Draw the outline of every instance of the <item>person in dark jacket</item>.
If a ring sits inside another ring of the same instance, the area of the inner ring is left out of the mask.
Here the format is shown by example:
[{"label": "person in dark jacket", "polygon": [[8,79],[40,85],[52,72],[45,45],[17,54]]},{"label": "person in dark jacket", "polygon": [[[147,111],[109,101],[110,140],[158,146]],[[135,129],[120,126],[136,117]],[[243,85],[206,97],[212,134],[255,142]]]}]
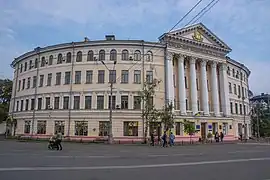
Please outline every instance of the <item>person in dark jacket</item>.
[{"label": "person in dark jacket", "polygon": [[165,130],[164,133],[162,137],[163,143],[163,147],[167,147],[167,134]]}]

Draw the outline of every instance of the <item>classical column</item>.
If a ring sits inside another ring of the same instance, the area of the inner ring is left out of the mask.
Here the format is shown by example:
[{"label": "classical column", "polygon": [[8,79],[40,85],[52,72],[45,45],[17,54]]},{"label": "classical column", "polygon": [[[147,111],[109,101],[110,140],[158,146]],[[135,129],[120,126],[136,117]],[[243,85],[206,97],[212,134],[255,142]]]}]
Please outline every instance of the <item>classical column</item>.
[{"label": "classical column", "polygon": [[172,64],[173,58],[173,53],[167,52],[166,61],[166,73],[165,71],[166,75],[166,103],[173,103],[173,107],[174,105],[174,92],[173,75],[173,62]]},{"label": "classical column", "polygon": [[222,109],[223,115],[228,116],[230,115],[230,111],[229,106],[230,108],[229,95],[228,81],[227,76],[227,65],[225,63],[221,63],[223,64],[220,64],[219,70],[220,78],[220,89],[221,97]]},{"label": "classical column", "polygon": [[178,85],[179,83],[178,92],[179,99],[180,111],[181,115],[186,115],[186,94],[185,83],[184,66],[184,56],[182,55],[180,55],[178,59]]},{"label": "classical column", "polygon": [[212,103],[214,111],[214,114],[217,116],[219,116],[220,112],[219,103],[219,92],[218,88],[217,71],[217,66],[216,62],[212,62],[211,67],[211,81],[212,89],[211,87],[212,93]]},{"label": "classical column", "polygon": [[196,77],[196,67],[195,69],[196,58],[192,57],[191,56],[190,65],[190,76],[191,92],[191,103],[193,115],[195,115],[198,111],[197,98],[197,94]]},{"label": "classical column", "polygon": [[202,107],[205,115],[209,115],[209,109],[208,98],[209,100],[208,95],[207,81],[207,77],[206,66],[207,62],[206,60],[202,60],[201,63],[201,84],[202,100]]}]

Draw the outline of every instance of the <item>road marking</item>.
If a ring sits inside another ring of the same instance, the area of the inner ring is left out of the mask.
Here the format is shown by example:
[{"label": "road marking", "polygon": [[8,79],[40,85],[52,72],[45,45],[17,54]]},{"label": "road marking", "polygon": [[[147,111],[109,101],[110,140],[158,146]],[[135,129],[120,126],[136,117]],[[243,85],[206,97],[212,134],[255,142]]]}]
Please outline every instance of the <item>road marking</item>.
[{"label": "road marking", "polygon": [[155,155],[146,155],[149,157],[164,157],[179,156],[200,156],[204,154],[202,153],[198,153],[200,154],[163,154],[157,155],[159,154]]},{"label": "road marking", "polygon": [[119,158],[122,156],[70,156],[66,155],[68,156],[44,156],[47,158],[91,158],[95,159],[104,158]]},{"label": "road marking", "polygon": [[243,153],[258,153],[265,152],[267,151],[257,150],[253,150],[255,151],[251,150],[245,151],[246,150],[240,151],[242,150],[238,151],[227,152],[228,154],[232,154]]},{"label": "road marking", "polygon": [[252,145],[265,146],[270,146],[270,143],[238,143],[236,144],[243,145]]},{"label": "road marking", "polygon": [[71,167],[16,167],[0,168],[0,172],[7,171],[60,171],[79,170],[96,170],[115,169],[132,169],[151,168],[170,167],[189,166],[204,165],[213,164],[217,164],[236,163],[254,161],[270,161],[270,157],[264,157],[266,158],[262,158],[242,159],[233,159],[229,160],[209,161],[205,161],[193,162],[181,163],[163,164],[159,164],[139,165],[133,165],[113,166],[99,166]]}]

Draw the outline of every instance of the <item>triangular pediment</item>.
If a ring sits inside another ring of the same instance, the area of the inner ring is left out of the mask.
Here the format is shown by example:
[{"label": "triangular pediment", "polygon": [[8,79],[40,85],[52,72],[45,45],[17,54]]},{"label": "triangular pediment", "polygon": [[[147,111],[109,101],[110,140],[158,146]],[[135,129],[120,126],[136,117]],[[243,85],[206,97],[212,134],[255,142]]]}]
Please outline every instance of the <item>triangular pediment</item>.
[{"label": "triangular pediment", "polygon": [[191,25],[168,33],[168,35],[175,36],[180,38],[187,39],[193,41],[198,42],[209,45],[214,46],[220,48],[226,49],[228,52],[231,51],[231,48],[226,44],[205,26],[201,23],[199,23],[197,24]]}]

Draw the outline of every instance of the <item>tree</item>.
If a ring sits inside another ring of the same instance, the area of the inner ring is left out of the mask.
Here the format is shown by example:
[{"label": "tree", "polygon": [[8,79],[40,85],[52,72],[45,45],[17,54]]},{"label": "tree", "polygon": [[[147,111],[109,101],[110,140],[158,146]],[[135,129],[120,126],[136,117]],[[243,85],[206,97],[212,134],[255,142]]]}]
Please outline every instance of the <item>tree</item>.
[{"label": "tree", "polygon": [[184,120],[184,132],[188,134],[189,134],[190,138],[190,143],[191,141],[192,135],[194,135],[196,131],[195,128],[194,123],[190,122],[191,121]]},{"label": "tree", "polygon": [[0,79],[0,123],[6,120],[8,116],[10,100],[11,100],[12,88],[12,81],[8,79],[2,80],[4,79]]},{"label": "tree", "polygon": [[153,98],[155,95],[155,91],[160,82],[161,81],[159,81],[155,79],[152,83],[150,83],[147,81],[144,82],[144,87],[142,91],[140,92],[141,100],[143,103],[143,108],[142,117],[144,120],[144,143],[147,143],[147,136],[150,123],[155,122],[158,120],[158,115],[159,117],[158,111],[155,107],[153,102]]},{"label": "tree", "polygon": [[161,120],[161,121],[164,125],[164,129],[167,131],[169,129],[173,128],[174,122],[173,107],[173,105],[171,101],[170,103],[166,104],[161,112],[159,112],[159,116]]},{"label": "tree", "polygon": [[[258,102],[254,104],[253,105],[251,111],[251,120],[253,132],[253,135],[259,137],[269,137],[270,135],[270,114],[269,107],[266,103],[262,102]],[[259,130],[259,134],[258,132]]]}]

